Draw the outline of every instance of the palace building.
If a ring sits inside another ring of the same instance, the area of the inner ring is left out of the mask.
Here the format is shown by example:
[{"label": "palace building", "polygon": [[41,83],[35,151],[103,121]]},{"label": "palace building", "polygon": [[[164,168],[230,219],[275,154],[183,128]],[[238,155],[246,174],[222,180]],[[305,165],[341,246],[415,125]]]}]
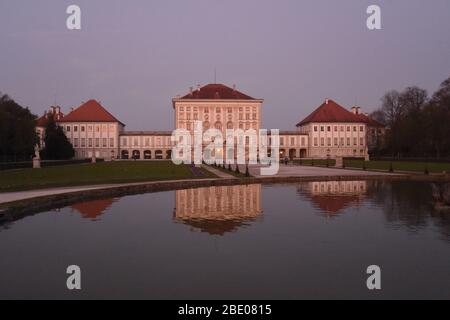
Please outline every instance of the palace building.
[{"label": "palace building", "polygon": [[[51,116],[61,126],[75,149],[75,157],[79,159],[95,157],[107,160],[118,159],[135,159],[139,160],[170,159],[173,145],[171,141],[172,131],[125,131],[125,124],[109,113],[97,100],[90,100],[65,115],[61,112],[60,107],[53,107],[37,121],[37,130],[42,142],[47,121]],[[298,124],[296,130],[280,130],[280,158],[288,157],[292,159],[308,158],[361,157],[367,159],[370,145],[377,143],[383,133],[384,127],[361,112],[359,107],[354,107],[349,111],[330,99],[326,99],[320,106]],[[174,128],[187,130],[193,132],[195,121],[201,121],[204,131],[214,128],[222,131],[225,140],[226,129],[255,129],[257,133],[261,129],[262,117],[263,99],[256,99],[237,90],[235,86],[229,87],[222,84],[209,84],[202,87],[191,88],[186,95],[173,98],[172,103],[174,111]],[[224,149],[217,152],[224,154]]]}]

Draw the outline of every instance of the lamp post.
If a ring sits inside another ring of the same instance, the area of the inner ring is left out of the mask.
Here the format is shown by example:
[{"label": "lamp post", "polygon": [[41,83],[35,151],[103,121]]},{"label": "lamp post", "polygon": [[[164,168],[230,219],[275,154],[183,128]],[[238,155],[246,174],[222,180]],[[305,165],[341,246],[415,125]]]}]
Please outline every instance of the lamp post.
[{"label": "lamp post", "polygon": [[327,150],[327,156],[326,167],[329,167],[330,151],[329,147]]}]

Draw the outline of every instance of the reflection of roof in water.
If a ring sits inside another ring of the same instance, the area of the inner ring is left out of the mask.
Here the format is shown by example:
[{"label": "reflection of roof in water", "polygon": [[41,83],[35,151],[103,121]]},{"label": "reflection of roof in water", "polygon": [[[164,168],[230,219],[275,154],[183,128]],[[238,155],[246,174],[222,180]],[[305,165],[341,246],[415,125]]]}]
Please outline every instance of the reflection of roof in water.
[{"label": "reflection of roof in water", "polygon": [[359,205],[362,199],[362,197],[358,195],[307,195],[312,201],[315,207],[321,210],[327,214],[334,215],[340,211],[350,206],[355,205]]},{"label": "reflection of roof in water", "polygon": [[238,185],[236,186],[215,186],[204,188],[180,190],[176,190],[175,197],[176,201],[173,216],[175,221],[191,226],[191,231],[196,231],[208,233],[212,235],[223,235],[228,232],[236,232],[239,228],[248,226],[258,218],[262,213],[261,206],[261,185]]},{"label": "reflection of roof in water", "polygon": [[96,220],[98,216],[102,215],[115,201],[115,199],[104,199],[100,200],[97,200],[82,202],[72,205],[71,208],[74,209],[80,213],[83,218],[87,219]]},{"label": "reflection of roof in water", "polygon": [[354,181],[333,181],[311,182],[298,185],[298,192],[312,202],[312,206],[319,210],[327,216],[332,216],[336,215],[341,211],[351,206],[359,206],[364,200],[367,189],[367,185],[365,181]]},{"label": "reflection of roof in water", "polygon": [[194,231],[198,231],[210,234],[211,235],[218,235],[222,236],[228,232],[235,232],[241,227],[246,227],[256,220],[254,219],[248,218],[246,219],[231,219],[225,220],[201,219],[176,219],[177,221],[192,227]]}]

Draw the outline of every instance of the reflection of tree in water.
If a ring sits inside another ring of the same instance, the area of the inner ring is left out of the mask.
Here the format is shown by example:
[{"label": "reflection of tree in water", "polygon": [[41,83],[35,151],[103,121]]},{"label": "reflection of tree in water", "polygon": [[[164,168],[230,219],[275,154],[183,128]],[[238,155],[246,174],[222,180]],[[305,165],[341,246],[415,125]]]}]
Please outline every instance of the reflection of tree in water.
[{"label": "reflection of tree in water", "polygon": [[382,208],[388,223],[396,228],[407,227],[410,232],[417,232],[429,226],[435,226],[439,228],[446,240],[450,240],[450,212],[435,210],[433,202],[430,183],[414,181],[368,181],[367,196],[370,202],[378,207]]}]

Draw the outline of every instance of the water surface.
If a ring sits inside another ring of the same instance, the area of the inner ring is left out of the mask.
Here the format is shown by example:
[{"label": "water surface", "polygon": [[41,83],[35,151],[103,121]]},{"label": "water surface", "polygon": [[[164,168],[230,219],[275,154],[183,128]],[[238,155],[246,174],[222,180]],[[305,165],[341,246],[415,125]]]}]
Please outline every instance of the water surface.
[{"label": "water surface", "polygon": [[[292,184],[215,187],[137,195],[79,203],[72,206],[30,216],[0,226],[0,298],[125,298],[190,299],[246,299],[361,298],[365,299],[428,298],[450,298],[450,213],[434,209],[430,184],[417,182],[343,181]],[[382,268],[382,291],[369,291],[366,286],[366,267],[375,264]],[[82,269],[82,291],[69,291],[66,287],[66,267],[75,264]]]}]

